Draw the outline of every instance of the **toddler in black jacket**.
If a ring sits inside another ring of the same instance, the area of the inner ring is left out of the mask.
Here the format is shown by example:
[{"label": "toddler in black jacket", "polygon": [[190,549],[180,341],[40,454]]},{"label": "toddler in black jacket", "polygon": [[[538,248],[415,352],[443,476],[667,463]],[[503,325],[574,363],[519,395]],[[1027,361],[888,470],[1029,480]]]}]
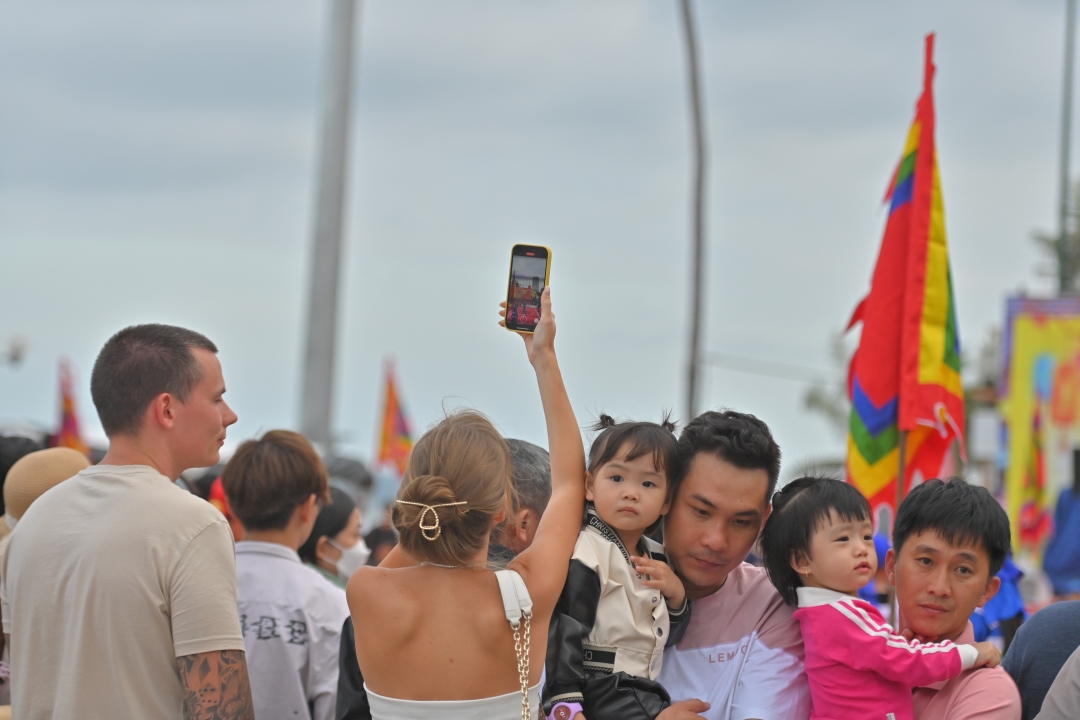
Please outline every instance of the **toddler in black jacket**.
[{"label": "toddler in black jacket", "polygon": [[582,711],[588,719],[654,717],[670,703],[669,695],[657,681],[666,645],[676,643],[687,625],[691,609],[682,583],[668,564],[662,546],[645,536],[670,508],[670,481],[679,471],[673,423],[617,422],[603,414],[597,429],[601,429],[590,450],[586,491],[587,508],[564,589],[551,619],[543,706],[550,719],[569,720]]}]

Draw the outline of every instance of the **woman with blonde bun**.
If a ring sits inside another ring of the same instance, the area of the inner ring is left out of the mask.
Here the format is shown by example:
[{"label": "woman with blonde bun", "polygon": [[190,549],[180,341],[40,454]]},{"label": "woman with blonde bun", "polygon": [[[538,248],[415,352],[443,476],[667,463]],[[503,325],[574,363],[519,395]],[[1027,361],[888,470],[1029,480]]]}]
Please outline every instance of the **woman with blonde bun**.
[{"label": "woman with blonde bun", "polygon": [[549,289],[544,289],[541,319],[533,335],[522,335],[536,375],[547,423],[553,491],[531,546],[497,573],[486,565],[490,530],[505,518],[512,496],[510,450],[487,418],[475,412],[453,413],[425,434],[415,445],[392,512],[400,543],[377,568],[360,568],[348,583],[347,594],[355,629],[357,654],[374,720],[399,720],[421,718],[508,720],[539,717],[539,690],[551,615],[564,583],[584,510],[584,452],[580,432],[563,383],[554,350],[555,325]]}]

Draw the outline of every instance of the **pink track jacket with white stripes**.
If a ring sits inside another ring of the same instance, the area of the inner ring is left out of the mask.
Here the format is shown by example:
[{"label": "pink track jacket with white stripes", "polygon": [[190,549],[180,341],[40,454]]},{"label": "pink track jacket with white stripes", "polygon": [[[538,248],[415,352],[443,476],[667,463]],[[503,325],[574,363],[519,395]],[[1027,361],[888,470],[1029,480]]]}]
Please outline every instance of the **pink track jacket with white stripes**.
[{"label": "pink track jacket with white stripes", "polygon": [[860,599],[827,589],[797,588],[799,606],[793,617],[799,622],[805,649],[805,667],[813,703],[812,720],[913,720],[911,689],[950,679],[973,665],[979,653],[972,645],[956,645],[950,641],[931,644],[907,640],[893,631],[876,607]]}]

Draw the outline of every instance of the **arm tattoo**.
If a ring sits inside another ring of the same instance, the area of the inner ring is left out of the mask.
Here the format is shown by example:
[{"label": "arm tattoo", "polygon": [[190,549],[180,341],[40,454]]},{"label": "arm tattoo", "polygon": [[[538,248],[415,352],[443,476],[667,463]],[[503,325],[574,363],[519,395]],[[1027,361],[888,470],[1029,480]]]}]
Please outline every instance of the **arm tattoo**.
[{"label": "arm tattoo", "polygon": [[180,657],[177,661],[184,692],[184,720],[255,720],[244,650],[227,650],[202,653]]}]

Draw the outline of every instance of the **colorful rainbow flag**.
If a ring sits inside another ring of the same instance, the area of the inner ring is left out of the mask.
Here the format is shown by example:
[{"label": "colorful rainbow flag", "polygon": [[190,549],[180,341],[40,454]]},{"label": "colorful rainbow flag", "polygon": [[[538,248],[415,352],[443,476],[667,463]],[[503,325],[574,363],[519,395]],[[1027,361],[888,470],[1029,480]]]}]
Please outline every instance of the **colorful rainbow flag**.
[{"label": "colorful rainbow flag", "polygon": [[73,378],[70,366],[65,360],[60,362],[60,372],[61,417],[59,430],[54,438],[53,445],[57,447],[67,447],[75,449],[87,455],[89,450],[81,437],[75,406],[73,387]]},{"label": "colorful rainbow flag", "polygon": [[917,471],[925,480],[937,476],[951,444],[958,439],[963,453],[964,403],[960,372],[960,345],[945,229],[943,201],[934,135],[935,119],[932,90],[934,34],[927,35],[924,86],[901,160],[886,196],[889,214],[869,294],[857,307],[848,328],[862,321],[862,335],[849,372],[849,393],[852,403],[848,443],[847,478],[869,499],[876,512],[880,505],[895,506],[901,431],[907,431],[905,492]]},{"label": "colorful rainbow flag", "polygon": [[377,464],[392,467],[403,477],[413,444],[410,427],[396,388],[392,364],[387,362],[385,368],[385,400]]}]

